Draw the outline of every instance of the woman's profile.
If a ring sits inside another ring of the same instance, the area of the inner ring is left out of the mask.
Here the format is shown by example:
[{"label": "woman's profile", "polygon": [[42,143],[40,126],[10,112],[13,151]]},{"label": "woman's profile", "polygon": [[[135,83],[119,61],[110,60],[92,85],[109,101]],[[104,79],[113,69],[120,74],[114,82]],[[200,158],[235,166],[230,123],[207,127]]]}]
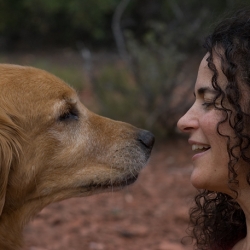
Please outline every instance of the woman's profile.
[{"label": "woman's profile", "polygon": [[200,65],[194,91],[195,101],[193,105],[178,122],[179,129],[189,135],[189,142],[194,153],[192,159],[194,167],[191,176],[191,184],[200,191],[195,198],[195,203],[190,212],[190,228],[191,236],[196,240],[196,249],[209,250],[243,250],[250,249],[250,10],[241,10],[231,17],[219,23],[212,33],[206,39],[204,45],[206,53]]}]

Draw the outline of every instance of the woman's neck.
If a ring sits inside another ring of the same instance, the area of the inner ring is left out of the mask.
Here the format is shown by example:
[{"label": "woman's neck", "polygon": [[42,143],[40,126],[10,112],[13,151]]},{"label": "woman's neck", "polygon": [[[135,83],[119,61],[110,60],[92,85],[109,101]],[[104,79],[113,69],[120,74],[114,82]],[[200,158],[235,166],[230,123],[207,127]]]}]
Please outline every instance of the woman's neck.
[{"label": "woman's neck", "polygon": [[240,190],[239,194],[238,195],[237,201],[244,213],[245,214],[246,222],[247,233],[245,238],[242,239],[238,242],[235,245],[232,249],[233,250],[249,250],[250,248],[250,209],[250,202],[249,195],[250,191],[248,187],[247,189]]}]

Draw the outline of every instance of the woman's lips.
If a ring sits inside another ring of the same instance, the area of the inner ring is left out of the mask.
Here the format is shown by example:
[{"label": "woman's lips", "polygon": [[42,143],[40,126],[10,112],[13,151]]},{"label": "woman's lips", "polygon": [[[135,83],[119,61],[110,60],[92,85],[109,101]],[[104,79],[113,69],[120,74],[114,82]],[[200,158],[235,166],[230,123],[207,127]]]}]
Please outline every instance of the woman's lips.
[{"label": "woman's lips", "polygon": [[195,153],[192,158],[192,160],[196,160],[195,159],[202,156],[203,155],[211,148],[210,145],[203,143],[196,142],[191,140],[189,140],[189,145],[190,143],[192,147],[192,151],[195,152]]},{"label": "woman's lips", "polygon": [[205,154],[210,150],[210,147],[204,147],[200,149],[201,148],[195,149],[193,149],[193,148],[197,148],[195,147],[193,147],[195,145],[192,145],[192,148],[193,152],[194,150],[195,153],[192,158],[193,161],[200,157],[201,157]]}]

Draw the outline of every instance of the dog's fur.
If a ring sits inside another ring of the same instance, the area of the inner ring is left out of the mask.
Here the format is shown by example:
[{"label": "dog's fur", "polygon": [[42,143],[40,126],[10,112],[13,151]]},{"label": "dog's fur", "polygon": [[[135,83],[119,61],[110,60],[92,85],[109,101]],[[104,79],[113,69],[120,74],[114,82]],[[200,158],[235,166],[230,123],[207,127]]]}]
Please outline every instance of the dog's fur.
[{"label": "dog's fur", "polygon": [[140,170],[148,160],[154,141],[153,135],[149,132],[138,129],[128,124],[111,120],[92,113],[80,102],[74,90],[58,78],[44,71],[30,67],[2,64],[0,68],[0,250],[18,250],[22,245],[22,230],[24,225],[45,206],[53,202],[73,197],[90,195],[100,192],[116,190],[135,181]]}]

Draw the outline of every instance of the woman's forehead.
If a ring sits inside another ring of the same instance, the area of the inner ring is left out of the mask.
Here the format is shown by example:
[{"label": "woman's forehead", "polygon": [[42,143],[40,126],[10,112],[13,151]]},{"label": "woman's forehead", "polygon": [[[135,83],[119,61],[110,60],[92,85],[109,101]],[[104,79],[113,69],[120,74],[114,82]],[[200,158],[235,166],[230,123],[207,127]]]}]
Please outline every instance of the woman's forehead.
[{"label": "woman's forehead", "polygon": [[[199,67],[196,84],[195,88],[208,87],[212,87],[212,78],[214,74],[214,73],[208,66],[208,60],[207,60],[210,55],[209,53],[206,53],[201,62]],[[221,66],[221,59],[215,52],[213,55],[213,63],[216,69],[218,74],[217,83],[221,88],[225,87],[227,82],[228,82],[226,77],[223,72]]]},{"label": "woman's forehead", "polygon": [[207,53],[203,58],[200,64],[199,68],[196,82],[195,87],[195,92],[199,91],[198,90],[198,89],[211,87],[211,81],[213,74],[211,70],[210,70],[208,66],[207,59],[209,55]]}]

